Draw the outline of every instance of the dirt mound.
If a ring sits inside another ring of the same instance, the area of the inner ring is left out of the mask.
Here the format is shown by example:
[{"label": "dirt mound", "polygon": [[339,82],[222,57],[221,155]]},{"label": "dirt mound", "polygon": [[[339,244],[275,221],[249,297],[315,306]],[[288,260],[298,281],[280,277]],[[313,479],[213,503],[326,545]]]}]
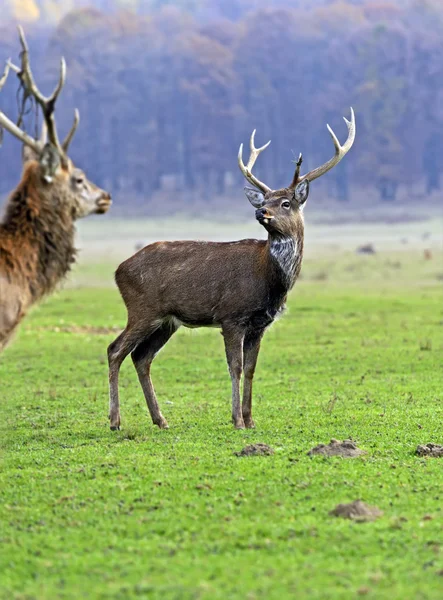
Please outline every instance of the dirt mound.
[{"label": "dirt mound", "polygon": [[443,457],[443,446],[437,444],[429,443],[422,445],[418,445],[416,451],[416,455],[421,456],[439,457]]},{"label": "dirt mound", "polygon": [[270,455],[274,454],[274,450],[269,446],[261,443],[252,444],[245,447],[239,452],[235,452],[234,454],[239,457],[248,456],[255,456]]},{"label": "dirt mound", "polygon": [[364,245],[359,246],[356,250],[356,253],[361,254],[375,254],[376,252],[375,248],[374,248],[373,244],[369,243]]},{"label": "dirt mound", "polygon": [[334,509],[329,512],[329,515],[363,522],[366,521],[371,521],[376,519],[383,515],[383,511],[382,511],[376,507],[370,506],[359,499],[347,504],[338,504]]},{"label": "dirt mound", "polygon": [[310,450],[307,454],[310,456],[316,455],[333,456],[341,456],[347,458],[357,457],[367,453],[363,450],[359,449],[353,440],[345,440],[341,441],[332,438],[329,444],[320,444]]}]

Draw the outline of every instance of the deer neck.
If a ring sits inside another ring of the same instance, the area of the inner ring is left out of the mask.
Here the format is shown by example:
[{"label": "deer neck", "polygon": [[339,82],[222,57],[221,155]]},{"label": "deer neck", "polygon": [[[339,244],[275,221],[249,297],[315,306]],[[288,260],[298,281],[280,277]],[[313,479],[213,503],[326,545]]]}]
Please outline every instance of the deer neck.
[{"label": "deer neck", "polygon": [[304,239],[303,222],[301,226],[297,228],[294,234],[289,236],[285,236],[278,234],[270,234],[268,240],[269,255],[272,266],[284,288],[288,291],[292,288],[296,281],[300,272],[303,255],[303,245]]},{"label": "deer neck", "polygon": [[0,268],[6,267],[13,279],[29,287],[30,294],[33,302],[52,290],[68,272],[75,261],[76,251],[74,245],[75,230],[72,216],[66,211],[61,210],[62,203],[58,198],[42,199],[37,192],[26,184],[19,186],[11,196],[7,205],[4,219],[0,227],[0,258],[3,254],[8,257],[9,267],[0,263]]}]

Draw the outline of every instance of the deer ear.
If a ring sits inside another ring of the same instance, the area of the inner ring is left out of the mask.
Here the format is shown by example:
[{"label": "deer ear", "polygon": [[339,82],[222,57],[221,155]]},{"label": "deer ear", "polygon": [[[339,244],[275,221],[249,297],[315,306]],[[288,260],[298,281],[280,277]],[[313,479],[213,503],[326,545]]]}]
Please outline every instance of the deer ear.
[{"label": "deer ear", "polygon": [[35,150],[24,144],[23,143],[22,150],[22,161],[23,165],[30,161],[39,161],[39,156]]},{"label": "deer ear", "polygon": [[253,188],[245,187],[244,189],[246,196],[251,204],[257,209],[262,207],[265,202],[264,195],[259,191]]},{"label": "deer ear", "polygon": [[295,187],[294,194],[294,198],[299,205],[303,206],[307,199],[309,194],[309,182],[308,180],[304,180]]},{"label": "deer ear", "polygon": [[41,174],[44,181],[48,183],[52,183],[53,179],[61,165],[61,158],[59,153],[57,149],[50,143],[46,143],[40,156],[39,161],[41,170]]}]

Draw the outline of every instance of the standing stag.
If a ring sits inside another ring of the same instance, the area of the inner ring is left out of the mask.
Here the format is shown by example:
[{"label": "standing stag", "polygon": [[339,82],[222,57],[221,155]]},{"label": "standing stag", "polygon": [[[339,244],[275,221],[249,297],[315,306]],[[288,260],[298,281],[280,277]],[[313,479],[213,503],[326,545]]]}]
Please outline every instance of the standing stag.
[{"label": "standing stag", "polygon": [[[120,425],[118,386],[119,369],[126,356],[131,353],[153,422],[161,428],[167,428],[167,423],[160,411],[150,376],[151,364],[156,354],[182,324],[187,327],[217,326],[221,327],[232,384],[232,419],[236,428],[254,427],[252,416],[252,382],[262,337],[266,329],[283,309],[285,301],[299,274],[303,255],[304,225],[302,211],[308,196],[310,183],[334,167],[352,147],[355,136],[355,118],[351,108],[351,122],[345,119],[348,129],[348,138],[343,147],[328,125],[335,148],[335,155],[328,162],[300,177],[302,158],[300,154],[292,181],[288,188],[272,190],[252,174],[252,169],[258,156],[269,144],[257,149],[254,144],[254,130],[250,142],[251,154],[246,167],[242,161],[242,144],[237,157],[240,169],[253,188],[245,188],[247,198],[256,209],[255,217],[268,233],[268,240],[248,239],[234,242],[220,243],[191,241],[159,242],[149,245],[121,264],[115,274],[116,282],[127,308],[128,319],[126,328],[108,348],[110,392],[110,429],[118,429]],[[240,396],[240,382],[244,370],[243,402]]]},{"label": "standing stag", "polygon": [[23,160],[24,166],[21,180],[7,203],[4,219],[0,224],[0,352],[4,349],[21,320],[32,305],[54,289],[57,283],[66,275],[75,259],[76,251],[74,246],[75,220],[93,213],[104,214],[112,204],[110,194],[99,188],[87,179],[84,173],[75,167],[66,154],[79,122],[78,110],[71,129],[63,142],[59,142],[54,115],[55,104],[65,81],[66,66],[62,58],[59,82],[51,95],[47,98],[40,92],[35,84],[29,61],[29,51],[23,31],[19,26],[19,35],[22,48],[20,68],[8,61],[4,74],[0,79],[0,91],[10,70],[15,71],[23,87],[25,97],[32,97],[42,112],[44,120],[43,134],[40,140],[35,140],[9,119],[0,110],[0,129],[4,128],[24,143]]}]

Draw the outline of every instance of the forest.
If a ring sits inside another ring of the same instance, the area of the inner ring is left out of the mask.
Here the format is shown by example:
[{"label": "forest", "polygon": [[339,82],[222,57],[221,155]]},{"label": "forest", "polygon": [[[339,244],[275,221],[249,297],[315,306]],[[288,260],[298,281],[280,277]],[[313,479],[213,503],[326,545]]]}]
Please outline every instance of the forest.
[{"label": "forest", "polygon": [[[425,198],[440,189],[443,158],[443,3],[438,0],[341,0],[335,1],[277,0],[213,0],[106,2],[101,0],[65,3],[34,1],[16,3],[8,0],[0,26],[0,59],[18,61],[19,44],[15,24],[21,21],[27,34],[36,78],[45,92],[57,81],[59,56],[64,55],[68,67],[67,82],[56,108],[59,130],[69,130],[75,108],[80,109],[81,121],[70,155],[100,185],[112,190],[121,210],[142,206],[146,212],[162,213],[158,198],[170,208],[199,199],[211,204],[221,196],[236,194],[243,182],[237,166],[237,152],[241,141],[247,146],[252,129],[257,128],[256,143],[273,142],[257,163],[257,175],[275,189],[290,184],[295,159],[302,151],[306,170],[314,167],[331,157],[334,149],[325,124],[330,123],[340,140],[347,138],[342,116],[349,117],[349,106],[354,108],[357,121],[357,143],[347,159],[320,182],[331,198],[351,203],[363,189],[374,188],[380,201],[399,202],[412,190],[415,198]],[[5,132],[0,150],[0,196],[4,196],[16,185],[20,171],[20,148]],[[0,109],[16,120],[23,103],[18,80],[10,77],[0,96]],[[40,123],[33,106],[26,105],[25,124],[31,134],[37,131]]]}]

